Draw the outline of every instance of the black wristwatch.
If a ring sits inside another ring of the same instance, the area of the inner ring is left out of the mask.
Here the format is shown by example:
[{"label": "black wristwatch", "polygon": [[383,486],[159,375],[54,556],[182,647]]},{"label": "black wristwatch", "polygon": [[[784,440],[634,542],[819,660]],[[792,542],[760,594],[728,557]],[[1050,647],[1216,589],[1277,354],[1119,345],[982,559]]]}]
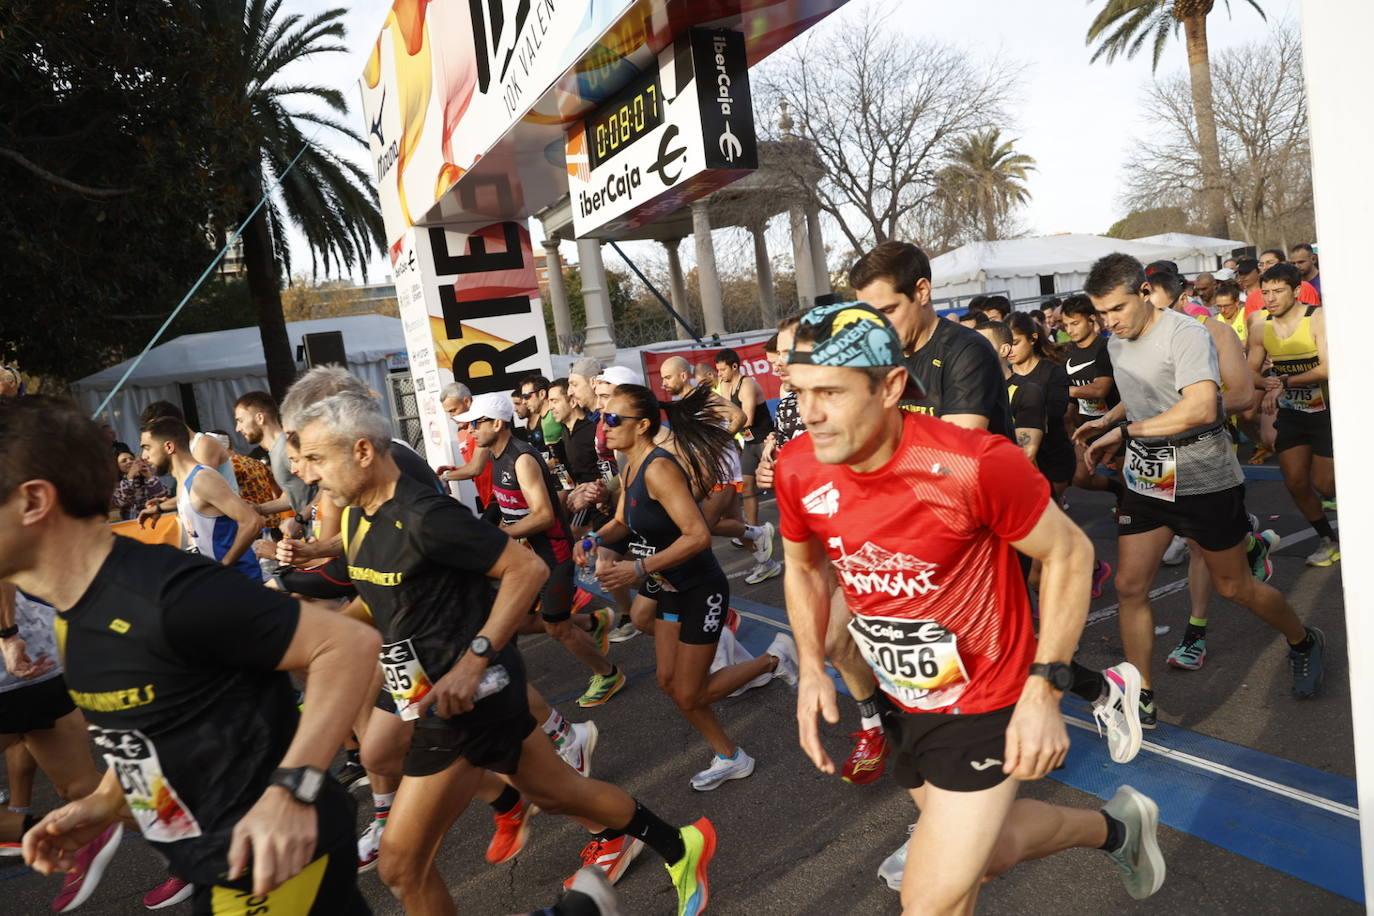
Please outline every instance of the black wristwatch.
[{"label": "black wristwatch", "polygon": [[497,651],[492,645],[489,639],[479,635],[473,639],[470,645],[469,650],[472,654],[482,658],[489,659],[496,657]]},{"label": "black wristwatch", "polygon": [[1029,676],[1039,676],[1045,678],[1053,688],[1062,692],[1067,691],[1072,685],[1074,681],[1074,676],[1070,665],[1059,662],[1052,663],[1035,663],[1030,666]]},{"label": "black wristwatch", "polygon": [[307,805],[315,803],[323,786],[326,775],[322,770],[308,766],[292,768],[279,768],[274,770],[270,778],[270,784],[285,788],[297,801]]},{"label": "black wristwatch", "polygon": [[1129,442],[1132,438],[1128,431],[1130,420],[1122,420],[1117,424],[1117,428],[1120,430],[1122,443]]},{"label": "black wristwatch", "polygon": [[0,639],[6,639],[15,636],[20,632],[17,624],[0,629]]}]

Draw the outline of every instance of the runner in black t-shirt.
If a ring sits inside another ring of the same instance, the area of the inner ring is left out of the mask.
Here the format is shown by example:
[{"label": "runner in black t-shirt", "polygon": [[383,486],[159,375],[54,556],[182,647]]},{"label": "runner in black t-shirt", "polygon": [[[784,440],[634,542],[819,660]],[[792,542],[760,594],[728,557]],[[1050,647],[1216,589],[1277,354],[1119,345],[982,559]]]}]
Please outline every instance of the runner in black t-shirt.
[{"label": "runner in black t-shirt", "polygon": [[[0,574],[58,609],[56,628],[69,690],[95,731],[95,742],[110,768],[96,791],[51,813],[25,836],[25,860],[44,875],[73,866],[73,851],[131,812],[148,840],[169,859],[173,873],[196,884],[195,911],[211,913],[214,897],[252,898],[253,906],[309,915],[368,912],[355,887],[351,803],[345,791],[325,773],[368,689],[355,672],[369,663],[380,642],[368,629],[339,615],[308,609],[204,558],[116,537],[104,523],[112,479],[108,449],[97,428],[73,406],[44,397],[0,405],[1,498],[7,502],[17,485],[42,497],[44,508],[0,523]],[[299,715],[287,673],[307,671],[311,689]]]},{"label": "runner in black t-shirt", "polygon": [[1012,421],[1015,441],[1030,461],[1034,462],[1045,436],[1046,424],[1046,400],[1044,390],[1041,385],[1024,376],[1018,376],[1013,373],[1009,361],[1012,350],[1012,334],[1007,325],[999,321],[983,322],[978,330],[992,345],[998,354],[1002,365]]},{"label": "runner in black t-shirt", "polygon": [[[1102,334],[1101,322],[1088,296],[1077,293],[1066,298],[1061,308],[1065,331],[1069,337],[1069,347],[1065,367],[1070,377],[1070,396],[1078,400],[1078,425],[1100,419],[1121,401],[1115,385],[1107,338]],[[1081,489],[1110,491],[1119,501],[1124,494],[1124,486],[1118,478],[1104,476],[1086,467],[1082,459],[1085,448],[1081,443],[1075,443],[1076,469],[1072,484]]]},{"label": "runner in black t-shirt", "polygon": [[1065,425],[1069,404],[1069,380],[1063,366],[1054,359],[1055,354],[1036,321],[1024,312],[1010,316],[1007,324],[1013,335],[1010,363],[1014,375],[1039,386],[1044,394],[1046,424],[1044,437],[1035,457],[1035,463],[1052,486],[1056,499],[1061,498],[1073,476],[1075,465],[1075,453]]},{"label": "runner in black t-shirt", "polygon": [[[608,840],[635,837],[662,854],[679,894],[680,912],[696,914],[707,904],[706,867],[714,853],[715,833],[705,818],[684,829],[673,829],[617,787],[581,777],[558,756],[528,710],[523,662],[511,640],[549,575],[545,563],[494,527],[480,522],[456,502],[401,478],[389,454],[389,424],[373,399],[343,392],[304,409],[300,429],[304,474],[345,511],[343,528],[350,575],[373,615],[385,643],[380,658],[386,683],[401,714],[415,716],[415,733],[381,847],[380,876],[409,912],[451,909],[450,893],[433,862],[440,840],[474,795],[479,767],[495,772],[536,806],[612,827]],[[498,667],[505,670],[506,685],[488,681]],[[478,700],[475,695],[485,681],[493,691]]]},{"label": "runner in black t-shirt", "polygon": [[569,524],[552,477],[534,447],[515,439],[510,432],[513,413],[509,399],[499,394],[476,395],[469,411],[455,420],[471,424],[480,447],[491,451],[494,501],[500,511],[500,527],[509,536],[525,543],[549,568],[548,578],[539,596],[539,608],[544,630],[593,673],[586,691],[578,700],[578,706],[591,707],[604,704],[628,683],[624,673],[608,661],[599,645],[611,622],[608,610],[595,615],[595,634],[582,629],[571,621],[574,590],[574,574]]}]

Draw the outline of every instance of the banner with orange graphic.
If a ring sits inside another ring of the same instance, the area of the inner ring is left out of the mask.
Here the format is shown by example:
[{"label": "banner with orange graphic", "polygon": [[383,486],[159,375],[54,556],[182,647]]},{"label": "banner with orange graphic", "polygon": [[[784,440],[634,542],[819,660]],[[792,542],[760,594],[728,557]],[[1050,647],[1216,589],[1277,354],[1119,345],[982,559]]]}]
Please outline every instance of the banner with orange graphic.
[{"label": "banner with orange graphic", "polygon": [[441,408],[440,391],[454,380],[467,384],[473,393],[511,392],[522,377],[532,373],[551,374],[551,363],[529,232],[522,223],[499,222],[468,230],[435,227],[410,229],[402,238],[394,265],[399,308],[407,343],[428,459],[433,466],[460,465],[453,450],[453,425]]},{"label": "banner with orange graphic", "polygon": [[[375,180],[379,187],[388,243],[394,251],[405,231],[420,222],[431,208],[514,124],[522,120],[563,122],[557,98],[541,102],[547,92],[631,7],[629,0],[395,0],[367,61],[359,86]],[[623,60],[618,47],[597,70],[614,71]],[[644,39],[641,27],[628,41],[637,47]],[[626,39],[612,36],[619,47]],[[539,103],[551,110],[534,110]]]}]

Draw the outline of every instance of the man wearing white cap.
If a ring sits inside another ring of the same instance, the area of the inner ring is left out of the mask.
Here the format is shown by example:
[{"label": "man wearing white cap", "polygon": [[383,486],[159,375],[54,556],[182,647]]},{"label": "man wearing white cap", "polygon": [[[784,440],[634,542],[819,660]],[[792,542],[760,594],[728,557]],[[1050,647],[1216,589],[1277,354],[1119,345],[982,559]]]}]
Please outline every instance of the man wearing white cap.
[{"label": "man wearing white cap", "polygon": [[[571,623],[574,582],[570,526],[557,495],[559,489],[537,451],[527,443],[512,436],[514,409],[508,394],[488,393],[475,396],[468,411],[454,418],[456,422],[471,424],[479,446],[490,451],[493,497],[500,511],[500,527],[508,536],[524,542],[551,570],[539,598],[544,630],[593,672],[588,688],[577,703],[584,707],[600,706],[626,686],[626,675],[607,660],[600,646],[600,633],[590,634]],[[609,613],[596,621],[599,630],[609,630]]]}]

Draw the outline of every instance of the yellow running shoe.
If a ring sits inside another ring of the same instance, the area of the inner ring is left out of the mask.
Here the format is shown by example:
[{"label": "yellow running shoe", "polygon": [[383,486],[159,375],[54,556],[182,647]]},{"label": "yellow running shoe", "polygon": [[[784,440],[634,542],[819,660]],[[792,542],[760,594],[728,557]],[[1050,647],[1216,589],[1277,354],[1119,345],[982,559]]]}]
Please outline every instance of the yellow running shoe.
[{"label": "yellow running shoe", "polygon": [[691,825],[681,828],[680,832],[686,852],[681,861],[665,865],[673,881],[678,897],[678,916],[695,916],[705,911],[709,898],[708,868],[716,850],[716,835],[712,823],[704,816]]}]

